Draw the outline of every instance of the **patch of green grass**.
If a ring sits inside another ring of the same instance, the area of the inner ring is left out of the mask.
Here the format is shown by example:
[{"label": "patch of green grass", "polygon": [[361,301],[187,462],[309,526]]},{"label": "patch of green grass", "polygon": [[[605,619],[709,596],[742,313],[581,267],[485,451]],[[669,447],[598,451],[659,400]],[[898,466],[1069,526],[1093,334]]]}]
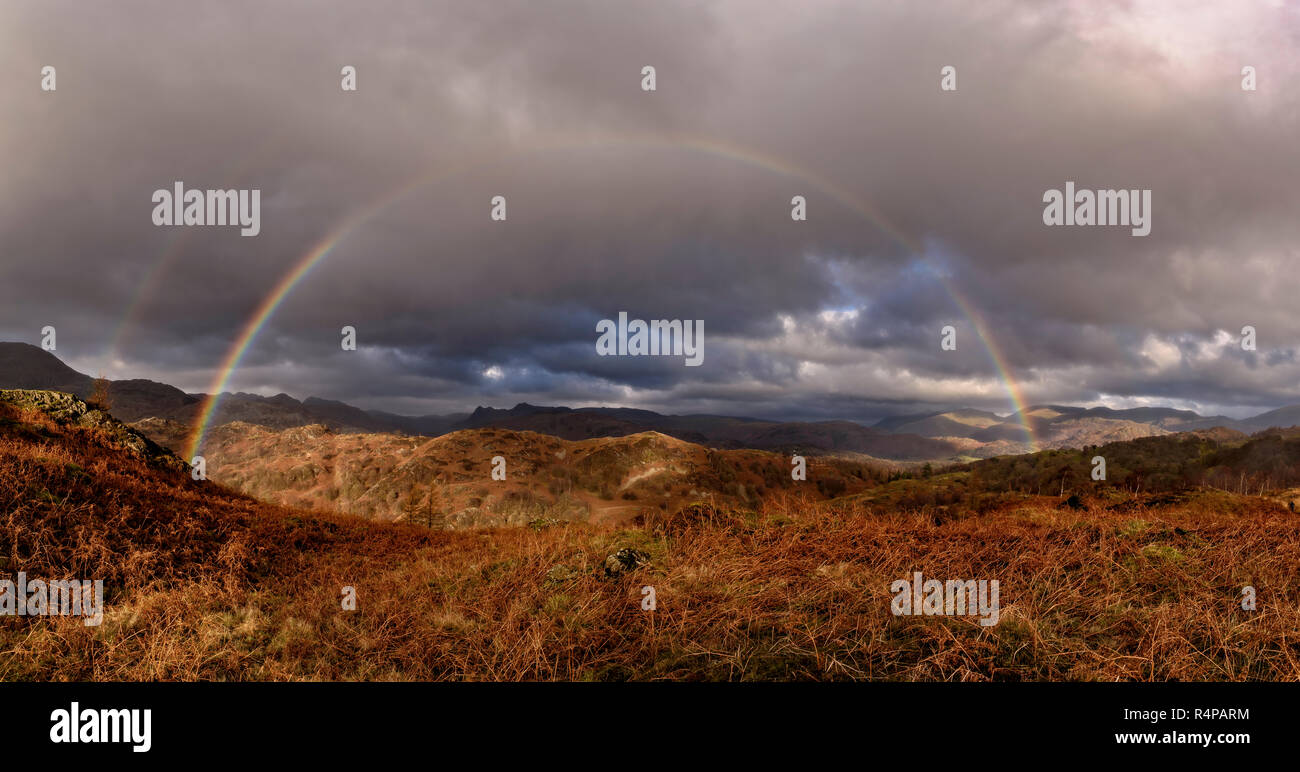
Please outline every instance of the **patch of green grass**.
[{"label": "patch of green grass", "polygon": [[1151,523],[1145,520],[1139,519],[1135,519],[1125,524],[1119,531],[1119,535],[1129,538],[1135,538],[1151,529]]},{"label": "patch of green grass", "polygon": [[1143,556],[1151,560],[1157,560],[1175,563],[1181,562],[1186,559],[1185,555],[1175,547],[1169,545],[1153,543],[1145,546],[1142,550]]},{"label": "patch of green grass", "polygon": [[553,617],[561,617],[569,610],[572,605],[572,599],[568,594],[562,593],[557,593],[548,596],[543,603],[541,610],[543,614]]}]

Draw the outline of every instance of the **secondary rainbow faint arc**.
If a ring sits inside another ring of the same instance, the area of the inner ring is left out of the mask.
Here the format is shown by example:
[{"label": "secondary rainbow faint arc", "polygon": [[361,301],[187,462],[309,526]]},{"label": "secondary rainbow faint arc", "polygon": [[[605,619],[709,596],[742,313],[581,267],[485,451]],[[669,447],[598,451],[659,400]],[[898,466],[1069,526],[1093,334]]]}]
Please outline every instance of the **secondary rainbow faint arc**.
[{"label": "secondary rainbow faint arc", "polygon": [[[247,321],[219,366],[191,435],[187,456],[191,458],[197,454],[229,380],[260,331],[294,287],[354,229],[409,193],[437,179],[460,173],[472,167],[502,161],[502,155],[488,159],[418,176],[381,197],[347,218],[307,251],[275,285]],[[923,256],[923,248],[882,216],[874,207],[834,182],[801,167],[751,149],[722,143],[709,138],[681,135],[672,138],[619,135],[614,137],[591,138],[523,149],[513,154],[598,145],[622,146],[633,145],[694,150],[738,161],[809,183],[847,208],[862,216],[916,255]],[[1036,450],[1039,445],[1027,415],[1027,406],[1005,359],[980,317],[942,275],[935,275],[966,317],[989,355],[1015,408],[1032,449]]]},{"label": "secondary rainbow faint arc", "polygon": [[[180,257],[192,235],[196,232],[195,228],[181,227],[177,224],[176,233],[168,242],[160,257],[154,261],[140,281],[136,282],[136,288],[110,340],[107,359],[110,366],[117,357],[124,338],[144,304],[154,293],[166,271],[175,260]],[[230,182],[221,184],[222,189],[237,188],[255,164],[263,159],[280,144],[278,135],[271,135],[264,139],[240,164],[229,176]]]}]

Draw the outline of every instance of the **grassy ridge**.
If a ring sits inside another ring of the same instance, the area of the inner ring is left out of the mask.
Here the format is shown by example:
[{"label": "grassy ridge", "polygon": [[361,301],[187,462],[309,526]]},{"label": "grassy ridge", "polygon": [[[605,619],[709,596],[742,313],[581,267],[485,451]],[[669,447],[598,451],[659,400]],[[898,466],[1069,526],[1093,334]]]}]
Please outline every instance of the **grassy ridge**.
[{"label": "grassy ridge", "polygon": [[[782,492],[747,511],[689,507],[622,526],[563,523],[452,532],[308,513],[262,504],[211,484],[193,483],[183,471],[128,452],[104,429],[57,422],[38,412],[0,405],[0,576],[104,578],[108,603],[103,626],[87,627],[73,618],[0,618],[0,680],[582,679],[1283,680],[1300,679],[1300,520],[1275,501],[1214,491],[1084,503],[1087,509],[1062,508],[1055,497],[1022,496],[979,512],[958,507],[903,509],[860,501],[815,502]],[[889,584],[918,570],[933,578],[999,579],[1002,621],[983,628],[972,618],[891,616]],[[1241,610],[1241,587],[1250,583],[1258,590],[1258,609]],[[657,611],[641,610],[641,587],[656,587]],[[632,549],[640,559],[611,570],[608,557]],[[357,611],[340,608],[343,586],[357,588]]]}]

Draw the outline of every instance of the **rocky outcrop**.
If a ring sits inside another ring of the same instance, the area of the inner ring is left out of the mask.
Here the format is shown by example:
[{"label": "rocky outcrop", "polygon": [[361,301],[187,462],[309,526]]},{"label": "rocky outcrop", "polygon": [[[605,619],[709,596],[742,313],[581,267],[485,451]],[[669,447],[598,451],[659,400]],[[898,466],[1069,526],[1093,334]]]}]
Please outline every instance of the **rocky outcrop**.
[{"label": "rocky outcrop", "polygon": [[180,471],[188,469],[188,464],[138,431],[122,423],[94,403],[88,403],[71,394],[46,390],[0,390],[0,402],[23,409],[39,411],[59,426],[73,426],[96,430],[110,442],[155,465]]}]

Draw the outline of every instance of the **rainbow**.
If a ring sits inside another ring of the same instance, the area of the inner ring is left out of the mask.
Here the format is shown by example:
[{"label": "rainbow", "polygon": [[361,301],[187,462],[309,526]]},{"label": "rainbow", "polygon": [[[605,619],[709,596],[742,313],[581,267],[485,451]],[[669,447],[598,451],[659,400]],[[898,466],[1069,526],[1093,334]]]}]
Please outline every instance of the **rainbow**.
[{"label": "rainbow", "polygon": [[[418,175],[348,217],[310,248],[280,279],[257,307],[242,328],[217,369],[190,436],[187,458],[197,455],[231,377],[260,332],[292,290],[354,230],[406,195],[430,183],[483,165],[502,162],[503,153],[488,158],[466,162],[447,170]],[[924,253],[923,246],[889,222],[874,206],[833,181],[804,168],[752,149],[724,143],[705,137],[687,135],[663,136],[618,135],[590,137],[553,143],[540,143],[514,153],[598,146],[625,147],[630,145],[675,150],[688,150],[724,158],[801,181],[812,186],[873,224],[899,244],[918,256]],[[968,320],[988,354],[1015,409],[1032,449],[1037,450],[1038,444],[1026,411],[1027,405],[1004,357],[980,316],[942,274],[936,274],[944,288]]]},{"label": "rainbow", "polygon": [[405,185],[344,220],[311,248],[285,273],[264,298],[244,325],[219,366],[193,429],[188,447],[187,458],[197,455],[208,426],[216,412],[227,384],[258,334],[284,300],[302,279],[343,241],[352,230],[420,184],[420,179]]},{"label": "rainbow", "polygon": [[1015,409],[1015,413],[1024,432],[1031,451],[1036,453],[1040,448],[1039,442],[1028,414],[1029,406],[1017,381],[1011,374],[1011,369],[995,340],[987,331],[988,327],[978,312],[950,283],[945,277],[940,276],[940,280],[948,293],[968,320],[991,360]]}]

